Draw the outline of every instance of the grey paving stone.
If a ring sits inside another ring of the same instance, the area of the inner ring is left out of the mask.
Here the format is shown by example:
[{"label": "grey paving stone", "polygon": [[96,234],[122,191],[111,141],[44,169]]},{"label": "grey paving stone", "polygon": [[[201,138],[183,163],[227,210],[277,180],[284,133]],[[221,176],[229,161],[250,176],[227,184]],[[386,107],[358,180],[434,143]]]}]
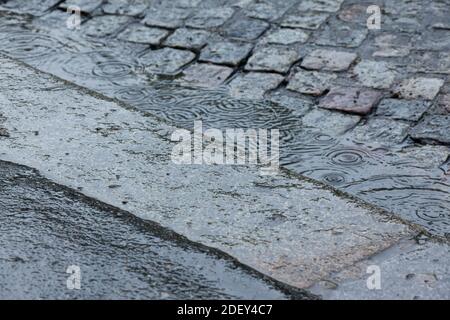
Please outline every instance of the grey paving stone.
[{"label": "grey paving stone", "polygon": [[408,34],[402,34],[386,33],[375,37],[374,43],[376,48],[372,55],[375,57],[383,57],[387,58],[392,57],[405,57],[410,53],[412,40],[412,36]]},{"label": "grey paving stone", "polygon": [[418,77],[404,80],[394,89],[394,93],[398,95],[399,97],[407,99],[422,99],[433,100],[436,96],[444,83],[443,79],[435,78],[428,78]]},{"label": "grey paving stone", "polygon": [[162,48],[164,49],[152,50],[148,51],[143,55],[139,57],[140,61],[144,66],[146,72],[150,73],[165,74],[169,74],[169,75],[177,73],[181,68],[189,63],[195,59],[195,54],[189,51],[169,48]]},{"label": "grey paving stone", "polygon": [[292,111],[294,116],[301,117],[305,115],[306,113],[310,111],[313,106],[313,102],[297,97],[291,96],[282,91],[278,90],[270,95],[269,100],[275,103]]},{"label": "grey paving stone", "polygon": [[[151,117],[123,108],[113,101],[100,99],[99,95],[92,95],[56,79],[42,80],[34,70],[24,90],[2,90],[0,94],[6,101],[1,109],[6,121],[3,125],[10,131],[11,138],[0,139],[0,152],[2,159],[34,167],[50,179],[71,188],[82,188],[84,194],[129,212],[145,220],[151,220],[196,242],[222,250],[247,265],[274,278],[294,286],[305,288],[328,275],[389,247],[403,238],[413,236],[418,232],[395,220],[385,212],[311,181],[282,172],[275,176],[261,176],[258,167],[249,166],[203,165],[178,165],[172,162],[170,154],[176,144],[161,137],[161,131],[167,137],[177,129],[166,125]],[[25,66],[1,59],[0,82],[22,80]],[[5,68],[14,68],[16,75],[7,79],[3,76]],[[42,92],[41,86],[47,86],[60,89]],[[285,217],[274,223],[274,218],[281,214]],[[121,184],[111,190],[111,184]],[[92,128],[100,128],[105,135]],[[37,138],[34,133],[37,129],[40,133]]]},{"label": "grey paving stone", "polygon": [[5,3],[0,0],[0,6],[7,9],[29,14],[37,16],[41,16],[47,11],[60,2],[61,1],[55,0],[29,0],[25,1],[21,0],[11,0]]},{"label": "grey paving stone", "polygon": [[157,28],[148,27],[144,25],[140,24],[134,24],[127,27],[124,31],[119,34],[118,38],[122,40],[131,42],[149,44],[153,45],[157,45],[161,43],[162,39],[163,39],[170,33],[166,30]]},{"label": "grey paving stone", "polygon": [[206,45],[211,34],[207,31],[203,30],[192,29],[186,28],[179,28],[171,35],[165,40],[165,45],[170,46],[187,49],[199,50]]},{"label": "grey paving stone", "polygon": [[[36,25],[53,28],[56,26],[67,28],[68,15],[67,12],[60,10],[55,10],[41,16],[33,21]],[[81,24],[82,24],[86,21],[87,17],[85,15],[81,15],[80,18]]]},{"label": "grey paving stone", "polygon": [[95,9],[99,8],[103,1],[101,0],[67,0],[65,1],[59,5],[59,7],[65,10],[70,7],[73,6],[79,7],[81,10],[81,12],[90,13],[92,13]]},{"label": "grey paving stone", "polygon": [[231,75],[234,70],[232,68],[221,66],[206,64],[202,64],[198,63],[190,66],[183,70],[183,77],[181,78],[181,82],[188,85],[195,86],[210,88],[214,88],[219,86]]},{"label": "grey paving stone", "polygon": [[437,101],[435,109],[434,107],[434,112],[436,112],[432,114],[441,114],[445,115],[450,114],[450,94],[442,94],[438,97]]},{"label": "grey paving stone", "polygon": [[[321,296],[325,299],[354,300],[364,300],[405,299],[409,300],[434,299],[441,299],[446,300],[450,299],[450,282],[448,278],[450,253],[448,245],[429,242],[422,244],[418,244],[413,241],[404,241],[382,253],[363,260],[352,266],[332,276],[328,277],[311,288],[312,292]],[[380,272],[380,290],[369,289],[368,283],[373,272],[368,268],[378,267]]]},{"label": "grey paving stone", "polygon": [[367,14],[367,8],[371,5],[367,3],[363,4],[357,3],[355,4],[344,5],[341,9],[338,14],[338,18],[343,21],[357,24],[362,25],[366,25],[369,14]]},{"label": "grey paving stone", "polygon": [[358,114],[365,115],[369,114],[381,98],[381,93],[370,89],[349,87],[333,87],[325,97],[321,99],[319,106],[326,109],[338,110]]},{"label": "grey paving stone", "polygon": [[376,115],[387,117],[398,120],[403,120],[416,121],[420,119],[430,106],[429,102],[418,100],[411,100],[389,99],[383,99],[377,108]]},{"label": "grey paving stone", "polygon": [[333,12],[337,12],[339,9],[344,0],[302,0],[299,5],[297,9],[301,11],[314,11]]},{"label": "grey paving stone", "polygon": [[414,163],[415,166],[420,166],[421,168],[434,169],[439,167],[446,162],[450,155],[450,148],[446,146],[436,145],[421,145],[419,146],[412,146],[404,148],[399,152],[396,155],[401,158],[400,162],[404,165],[404,164],[409,163]]},{"label": "grey paving stone", "polygon": [[124,0],[107,0],[105,4],[101,7],[104,13],[113,14],[123,15],[136,16],[141,14],[147,9],[149,5],[149,1],[145,0],[136,0],[132,1]]},{"label": "grey paving stone", "polygon": [[231,95],[238,98],[257,99],[262,99],[267,91],[274,89],[282,82],[284,78],[280,75],[276,74],[264,73],[251,72],[246,74],[240,74],[230,82],[229,86]]},{"label": "grey paving stone", "polygon": [[363,60],[359,63],[358,63],[354,69],[354,73],[357,77],[358,81],[364,86],[379,89],[389,89],[394,82],[396,78],[397,74],[394,70],[388,63],[380,61]]},{"label": "grey paving stone", "polygon": [[406,139],[410,125],[395,120],[376,118],[372,118],[365,123],[361,124],[356,127],[349,133],[349,137],[355,142],[380,145],[390,147],[402,143]]},{"label": "grey paving stone", "polygon": [[286,45],[291,45],[297,43],[303,43],[307,41],[309,37],[308,33],[304,31],[299,29],[284,28],[280,28],[269,32],[268,34],[261,39],[261,43],[275,44]]},{"label": "grey paving stone", "polygon": [[265,46],[259,48],[255,50],[253,54],[248,61],[245,67],[246,70],[255,71],[273,71],[282,73],[286,73],[295,62],[300,58],[300,54],[294,49],[292,49],[287,46]]},{"label": "grey paving stone", "polygon": [[162,5],[171,8],[193,8],[198,6],[203,2],[207,2],[204,0],[170,0],[172,1],[167,1],[167,3],[163,1]]},{"label": "grey paving stone", "polygon": [[429,115],[424,118],[419,124],[412,128],[410,132],[410,136],[414,139],[425,142],[437,142],[445,144],[450,144],[450,115]]},{"label": "grey paving stone", "polygon": [[356,115],[349,115],[322,109],[314,109],[308,113],[302,118],[302,122],[304,126],[320,131],[329,135],[341,135],[356,126],[361,119],[361,117]]},{"label": "grey paving stone", "polygon": [[211,41],[202,51],[199,60],[209,62],[220,64],[224,64],[229,65],[236,66],[243,60],[248,56],[251,51],[253,46],[251,44],[245,43],[236,42],[222,41]]},{"label": "grey paving stone", "polygon": [[132,21],[132,18],[127,16],[120,16],[106,15],[104,16],[98,16],[91,19],[82,25],[80,29],[83,34],[93,37],[104,37],[112,35],[116,33],[126,25]]},{"label": "grey paving stone", "polygon": [[334,24],[326,25],[324,29],[316,36],[315,42],[320,45],[332,46],[354,48],[359,47],[366,38],[368,33],[367,27],[362,27],[362,26],[358,28],[353,25],[339,23],[341,24]]},{"label": "grey paving stone", "polygon": [[150,26],[169,28],[176,28],[181,27],[185,20],[191,13],[191,11],[187,9],[175,8],[156,7],[152,7],[146,11],[146,15],[142,22],[147,25]]},{"label": "grey paving stone", "polygon": [[280,18],[288,9],[294,2],[291,0],[261,0],[259,1],[255,1],[251,3],[245,7],[244,12],[249,17],[261,19],[269,21],[274,21]]},{"label": "grey paving stone", "polygon": [[194,28],[198,28],[202,29],[209,28],[216,28],[221,26],[234,15],[234,10],[231,8],[215,8],[213,9],[200,9],[195,11],[191,17],[186,20],[186,26]]},{"label": "grey paving stone", "polygon": [[293,28],[300,28],[313,30],[317,30],[326,20],[330,15],[326,13],[312,12],[296,12],[290,13],[285,16],[281,22],[281,26]]},{"label": "grey paving stone", "polygon": [[344,71],[348,69],[352,63],[356,60],[357,56],[355,53],[351,53],[339,51],[318,49],[320,50],[315,50],[306,56],[302,62],[301,66],[307,69],[316,70],[339,71]]},{"label": "grey paving stone", "polygon": [[446,52],[450,51],[450,38],[448,30],[431,30],[423,32],[419,35],[417,35],[417,39],[415,41],[415,49],[419,50],[438,51],[446,51]]},{"label": "grey paving stone", "polygon": [[332,81],[338,77],[334,74],[322,73],[311,71],[300,70],[294,74],[287,85],[287,89],[305,94],[317,96],[321,95],[332,86]]},{"label": "grey paving stone", "polygon": [[234,20],[223,28],[223,31],[227,37],[239,39],[244,40],[254,40],[261,36],[269,27],[270,25],[266,22],[256,19],[249,18],[243,17],[238,18]]},{"label": "grey paving stone", "polygon": [[426,51],[418,51],[410,54],[408,58],[408,63],[405,68],[410,72],[434,73],[439,74],[450,75],[450,52],[444,51],[440,52]]}]

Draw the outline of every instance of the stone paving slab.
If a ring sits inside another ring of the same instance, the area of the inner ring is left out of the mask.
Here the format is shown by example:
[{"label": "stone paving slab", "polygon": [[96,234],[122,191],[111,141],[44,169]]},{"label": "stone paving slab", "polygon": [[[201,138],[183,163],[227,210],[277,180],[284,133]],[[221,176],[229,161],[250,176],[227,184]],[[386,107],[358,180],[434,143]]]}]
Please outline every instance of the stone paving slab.
[{"label": "stone paving slab", "polygon": [[[244,263],[274,278],[298,287],[307,287],[331,273],[339,271],[396,243],[401,239],[415,235],[420,229],[403,224],[385,212],[316,183],[283,171],[277,176],[269,177],[260,175],[258,168],[234,166],[179,166],[170,161],[172,145],[167,139],[175,129],[111,101],[33,71],[6,58],[1,58],[0,83],[30,83],[18,91],[7,87],[1,91],[0,102],[5,127],[10,137],[0,137],[0,158],[36,168],[46,177],[104,202],[129,211],[141,218],[155,221],[193,240],[225,251]],[[41,90],[42,87],[59,88],[58,90]]]}]

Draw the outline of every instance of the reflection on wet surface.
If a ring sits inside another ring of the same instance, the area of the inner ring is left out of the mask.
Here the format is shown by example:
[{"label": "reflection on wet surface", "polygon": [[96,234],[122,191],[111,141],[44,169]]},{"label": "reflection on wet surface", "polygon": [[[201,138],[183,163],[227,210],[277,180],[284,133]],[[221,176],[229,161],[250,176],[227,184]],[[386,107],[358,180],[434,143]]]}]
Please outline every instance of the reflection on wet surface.
[{"label": "reflection on wet surface", "polygon": [[[425,226],[432,234],[449,237],[450,231],[450,178],[445,160],[433,162],[405,149],[414,147],[413,142],[408,140],[400,145],[380,148],[367,142],[362,142],[350,131],[341,134],[302,123],[302,114],[273,102],[237,99],[230,96],[225,89],[203,90],[179,86],[173,79],[162,79],[145,72],[145,67],[139,57],[149,48],[139,44],[122,43],[112,39],[95,40],[64,28],[49,30],[19,16],[0,14],[0,50],[11,57],[19,59],[39,69],[56,75],[67,80],[125,102],[141,110],[167,120],[178,126],[192,128],[194,120],[202,120],[205,128],[276,128],[280,130],[282,140],[280,144],[282,155],[281,163],[289,169],[334,186],[391,211],[407,220]],[[439,154],[446,147],[436,147]]]}]

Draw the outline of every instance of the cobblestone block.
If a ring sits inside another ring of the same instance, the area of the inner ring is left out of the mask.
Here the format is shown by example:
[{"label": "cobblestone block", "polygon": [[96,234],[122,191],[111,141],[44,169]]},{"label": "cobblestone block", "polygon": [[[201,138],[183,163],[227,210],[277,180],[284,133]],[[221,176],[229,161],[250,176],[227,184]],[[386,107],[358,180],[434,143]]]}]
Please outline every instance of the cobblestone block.
[{"label": "cobblestone block", "polygon": [[320,49],[312,52],[306,56],[301,65],[303,67],[307,69],[316,70],[339,71],[344,71],[348,69],[352,63],[356,60],[357,56],[355,53],[341,52],[342,51],[324,50]]},{"label": "cobblestone block", "polygon": [[128,26],[126,30],[119,34],[118,38],[121,40],[138,43],[142,43],[146,44],[157,45],[161,43],[161,40],[165,38],[169,33],[167,30],[157,28],[153,28],[145,26],[141,24],[134,24],[129,26]]},{"label": "cobblestone block", "polygon": [[302,0],[298,6],[298,10],[303,11],[314,11],[333,12],[337,12],[339,9],[344,0]]},{"label": "cobblestone block", "polygon": [[146,16],[142,22],[149,26],[169,28],[173,29],[176,28],[181,27],[185,19],[191,14],[190,10],[178,8],[167,8],[159,7],[157,8],[151,8],[146,11]]},{"label": "cobblestone block", "polygon": [[361,25],[366,25],[369,16],[367,13],[367,9],[369,5],[370,4],[352,4],[347,6],[346,6],[341,9],[338,14],[338,18],[343,21],[346,22],[355,23]]},{"label": "cobblestone block", "polygon": [[364,86],[379,89],[386,89],[390,88],[396,78],[396,73],[386,62],[376,61],[363,60],[355,66],[354,73],[357,77],[358,81]]},{"label": "cobblestone block", "polygon": [[443,79],[433,78],[414,78],[410,79],[407,79],[403,81],[395,88],[394,93],[398,95],[399,97],[407,99],[422,99],[433,100],[436,96],[444,83]]},{"label": "cobblestone block", "polygon": [[266,22],[260,20],[243,17],[244,18],[235,19],[228,25],[224,29],[224,34],[228,37],[245,40],[254,40],[261,36],[269,27],[270,25]]},{"label": "cobblestone block", "polygon": [[364,124],[358,125],[350,134],[351,139],[356,142],[366,143],[371,144],[376,144],[386,146],[391,146],[399,144],[405,140],[409,129],[409,125],[395,120],[387,119],[373,118],[368,121]]},{"label": "cobblestone block", "polygon": [[365,115],[369,114],[381,98],[381,93],[370,89],[343,87],[333,87],[330,91],[320,102],[320,108],[338,110],[358,114]]},{"label": "cobblestone block", "polygon": [[246,74],[240,74],[230,82],[229,86],[231,95],[238,98],[257,99],[262,99],[267,91],[274,89],[282,82],[284,78],[280,75],[276,74],[251,72]]},{"label": "cobblestone block", "polygon": [[193,29],[183,28],[179,28],[165,41],[165,45],[187,49],[199,50],[204,47],[207,43],[209,36],[210,38],[210,34],[208,31]]},{"label": "cobblestone block", "polygon": [[60,8],[66,10],[71,6],[75,6],[80,8],[81,12],[88,13],[92,13],[95,9],[99,8],[102,3],[102,0],[67,0],[65,1],[59,5]]},{"label": "cobblestone block", "polygon": [[298,11],[287,15],[281,22],[281,26],[285,27],[296,28],[300,28],[313,30],[317,30],[326,20],[330,15],[326,13],[312,12],[298,12]]},{"label": "cobblestone block", "polygon": [[340,135],[344,133],[357,125],[357,124],[361,119],[361,117],[356,115],[348,115],[337,112],[333,112],[328,110],[319,109],[315,109],[305,115],[302,120],[303,125],[310,128],[317,129],[329,135]]},{"label": "cobblestone block", "polygon": [[376,48],[373,53],[373,57],[402,57],[406,56],[410,53],[412,38],[410,35],[400,34],[387,33],[375,37],[375,41],[374,41]]},{"label": "cobblestone block", "polygon": [[150,2],[143,0],[136,0],[131,2],[126,0],[107,0],[105,4],[103,5],[102,9],[104,13],[122,15],[137,16],[144,12],[147,8]]},{"label": "cobblestone block", "polygon": [[189,85],[210,88],[219,87],[232,73],[234,69],[227,67],[214,65],[197,63],[190,66],[183,70],[183,77],[181,78],[181,82]]},{"label": "cobblestone block", "polygon": [[171,75],[177,73],[181,68],[189,63],[195,59],[195,54],[189,51],[184,50],[180,50],[169,48],[162,48],[164,49],[151,50],[146,53],[140,57],[140,61],[142,62],[145,67],[145,71],[149,73],[164,74]]},{"label": "cobblestone block", "polygon": [[438,99],[436,109],[435,109],[437,114],[443,114],[445,115],[450,114],[450,94],[442,94]]},{"label": "cobblestone block", "polygon": [[[59,3],[61,1],[55,0],[29,0],[25,1],[21,0],[11,0],[5,3],[5,1],[0,1],[0,6],[7,9],[21,12],[29,14],[36,16],[40,16],[44,14],[48,10]],[[67,14],[66,17],[67,19]]]},{"label": "cobblestone block", "polygon": [[426,112],[430,106],[429,102],[418,100],[410,100],[388,99],[383,99],[379,105],[375,115],[387,117],[392,119],[401,120],[418,121],[422,116]]},{"label": "cobblestone block", "polygon": [[243,60],[248,56],[253,46],[250,44],[246,43],[219,41],[215,41],[208,44],[201,53],[199,60],[219,64],[224,64],[234,66],[236,66]]},{"label": "cobblestone block", "polygon": [[104,37],[109,36],[114,34],[124,27],[127,23],[131,22],[131,18],[126,16],[118,16],[107,15],[95,17],[89,20],[85,23],[81,29],[82,33],[89,36],[96,37]]},{"label": "cobblestone block", "polygon": [[255,18],[261,19],[269,21],[274,21],[280,18],[287,10],[289,6],[293,4],[292,0],[281,1],[267,0],[263,0],[261,1],[257,1],[253,2],[246,7],[244,11],[245,14],[250,17]]},{"label": "cobblestone block", "polygon": [[450,145],[450,115],[431,115],[424,118],[419,124],[412,128],[410,132],[410,136],[414,139],[425,142],[437,142],[445,144]]},{"label": "cobblestone block", "polygon": [[316,37],[316,43],[320,45],[333,46],[353,48],[359,47],[366,38],[368,33],[367,28],[363,27],[357,28],[353,25],[343,24],[331,25],[327,25],[320,34]]},{"label": "cobblestone block", "polygon": [[276,44],[287,45],[291,45],[297,43],[303,43],[307,41],[309,37],[308,33],[299,29],[284,28],[280,28],[272,31],[268,34],[262,39],[261,38],[261,43]]},{"label": "cobblestone block", "polygon": [[286,73],[295,62],[300,58],[300,54],[295,50],[288,47],[270,46],[266,46],[257,49],[251,57],[245,67],[246,70],[255,71],[273,71],[282,73]]},{"label": "cobblestone block", "polygon": [[296,73],[293,76],[290,80],[288,86],[287,84],[287,89],[305,94],[308,94],[316,96],[322,95],[324,92],[330,88],[332,84],[331,82],[337,78],[336,74],[331,74],[315,72],[301,70]]},{"label": "cobblestone block", "polygon": [[188,18],[186,22],[186,26],[194,28],[198,28],[202,29],[207,28],[216,28],[222,26],[227,20],[231,18],[234,12],[233,8],[217,8],[213,9],[202,9],[196,10],[194,14],[189,18]]}]

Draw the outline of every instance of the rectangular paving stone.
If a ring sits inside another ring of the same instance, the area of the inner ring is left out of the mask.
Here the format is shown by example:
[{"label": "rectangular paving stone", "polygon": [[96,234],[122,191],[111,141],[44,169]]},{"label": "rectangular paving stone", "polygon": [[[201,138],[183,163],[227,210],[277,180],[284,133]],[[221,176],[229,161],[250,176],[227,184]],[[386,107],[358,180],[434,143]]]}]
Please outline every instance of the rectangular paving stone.
[{"label": "rectangular paving stone", "polygon": [[302,11],[316,11],[333,12],[337,12],[344,1],[345,0],[304,0],[299,3],[297,10]]},{"label": "rectangular paving stone", "polygon": [[145,0],[136,0],[132,1],[124,0],[107,0],[105,4],[103,4],[102,8],[103,12],[109,14],[113,14],[133,16],[137,16],[144,12],[149,6],[149,1]]},{"label": "rectangular paving stone", "polygon": [[211,34],[207,31],[194,29],[184,28],[178,28],[173,34],[169,36],[165,42],[165,45],[170,46],[187,49],[199,50],[206,45]]},{"label": "rectangular paving stone", "polygon": [[231,8],[215,8],[213,9],[202,9],[196,10],[193,14],[186,22],[186,26],[194,28],[198,28],[202,29],[209,28],[216,28],[221,26],[234,15],[234,10]]},{"label": "rectangular paving stone", "polygon": [[218,64],[223,64],[227,65],[236,66],[247,57],[250,53],[253,47],[250,43],[233,42],[224,40],[218,40],[216,41],[211,41],[202,51],[199,58],[199,61],[210,62]]},{"label": "rectangular paving stone", "polygon": [[428,78],[418,77],[404,80],[394,89],[394,93],[398,95],[400,98],[409,99],[420,99],[433,100],[436,96],[443,85],[444,84],[444,80],[437,78]]},{"label": "rectangular paving stone", "polygon": [[138,43],[148,44],[155,45],[159,45],[161,42],[169,33],[167,30],[157,28],[153,28],[140,24],[134,24],[127,27],[123,32],[119,34],[118,38],[121,40]]},{"label": "rectangular paving stone", "polygon": [[384,33],[375,37],[374,44],[374,49],[372,55],[374,57],[381,57],[385,58],[398,57],[403,57],[408,56],[412,48],[412,39],[411,35],[407,34]]},{"label": "rectangular paving stone", "polygon": [[65,1],[59,5],[60,8],[65,10],[70,7],[73,6],[81,8],[81,12],[90,13],[94,12],[97,8],[99,8],[103,1],[101,0],[67,0]]},{"label": "rectangular paving stone", "polygon": [[283,19],[280,24],[284,27],[297,28],[301,28],[305,29],[316,30],[326,21],[330,14],[325,13],[315,12],[297,12],[299,11],[287,14]]},{"label": "rectangular paving stone", "polygon": [[309,112],[302,118],[302,122],[305,127],[314,129],[320,132],[326,133],[328,135],[341,135],[349,130],[353,128],[360,122],[361,116],[344,114],[327,110],[321,109],[316,108]]},{"label": "rectangular paving stone", "polygon": [[266,46],[255,49],[253,54],[248,61],[245,67],[246,70],[253,71],[272,71],[281,73],[285,73],[289,71],[290,67],[300,58],[300,54],[296,50],[291,48],[287,46]]},{"label": "rectangular paving stone", "polygon": [[145,72],[152,73],[162,74],[166,74],[171,75],[177,73],[184,66],[188,64],[195,59],[195,54],[189,51],[185,50],[181,50],[169,48],[165,48],[161,49],[155,50],[150,50],[143,55],[138,58],[143,64],[145,68]]},{"label": "rectangular paving stone", "polygon": [[392,66],[385,62],[379,61],[363,60],[354,67],[354,72],[360,84],[366,87],[369,87],[377,89],[389,89],[395,81],[397,74],[394,70],[394,66]]},{"label": "rectangular paving stone", "polygon": [[410,130],[410,135],[413,139],[425,142],[436,142],[450,145],[450,115],[428,115],[414,127]]},{"label": "rectangular paving stone", "polygon": [[316,34],[315,43],[320,45],[353,48],[359,47],[366,38],[368,33],[367,27],[362,26],[358,28],[353,25],[347,24],[327,24],[323,30],[320,33]]},{"label": "rectangular paving stone", "polygon": [[266,22],[256,19],[248,18],[244,16],[235,18],[231,23],[229,23],[222,28],[222,32],[228,37],[243,40],[254,40],[261,36],[269,27],[270,25]]},{"label": "rectangular paving stone", "polygon": [[280,18],[289,8],[289,7],[295,3],[293,0],[262,0],[258,1],[255,1],[245,7],[244,12],[247,16],[254,18],[261,19],[269,21],[274,21]]},{"label": "rectangular paving stone", "polygon": [[275,89],[282,82],[284,78],[280,75],[276,74],[264,73],[251,72],[244,74],[240,74],[230,82],[229,86],[231,95],[238,98],[257,99],[263,99],[265,93],[270,90]]},{"label": "rectangular paving stone", "polygon": [[106,37],[114,34],[131,22],[132,17],[124,16],[104,15],[106,16],[97,16],[91,19],[84,23],[80,29],[83,34],[93,37]]},{"label": "rectangular paving stone", "polygon": [[[434,243],[430,241],[419,245],[413,240],[405,240],[382,253],[373,256],[363,260],[336,274],[327,277],[310,288],[312,292],[328,300],[389,300],[396,299],[419,300],[450,299],[450,283],[449,274],[450,270],[448,262],[450,258],[450,250],[447,244]],[[369,288],[367,283],[372,284],[369,277],[376,271],[374,267],[380,272],[380,286],[379,290]]]},{"label": "rectangular paving stone", "polygon": [[398,120],[418,121],[422,116],[430,107],[430,103],[425,101],[417,100],[386,99],[383,99],[377,108],[376,115],[387,117]]},{"label": "rectangular paving stone", "polygon": [[314,50],[303,59],[301,66],[307,69],[316,70],[339,71],[344,71],[348,69],[352,63],[356,60],[357,56],[355,53],[351,53],[339,51],[319,49],[320,50]]},{"label": "rectangular paving stone", "polygon": [[0,7],[7,8],[7,9],[29,14],[37,16],[41,16],[47,11],[58,4],[61,1],[57,0],[29,0],[25,1],[21,0],[11,0],[3,4],[0,0]]},{"label": "rectangular paving stone", "polygon": [[333,87],[325,97],[321,99],[319,106],[322,108],[343,111],[363,115],[369,114],[381,98],[381,93],[370,89],[349,87]]},{"label": "rectangular paving stone", "polygon": [[181,82],[186,85],[203,87],[210,88],[214,88],[219,86],[235,71],[231,68],[222,66],[207,64],[197,63],[190,66],[183,70],[183,77],[181,78]]},{"label": "rectangular paving stone", "polygon": [[[327,276],[391,246],[406,237],[412,237],[418,232],[393,219],[391,215],[353,198],[348,197],[320,184],[282,172],[275,176],[261,176],[258,166],[178,165],[172,162],[170,156],[176,144],[167,141],[176,129],[135,111],[123,108],[114,102],[74,87],[56,79],[41,78],[39,73],[32,71],[26,90],[4,90],[0,93],[1,109],[6,120],[3,125],[9,132],[11,138],[1,137],[0,142],[0,159],[34,167],[51,180],[75,189],[81,189],[84,194],[129,212],[143,219],[154,221],[194,241],[222,250],[255,269],[283,282],[304,288]],[[0,58],[0,83],[20,80],[29,69],[8,59]],[[4,77],[6,69],[14,70],[17,75]],[[60,90],[40,91],[42,86],[56,87]],[[103,134],[92,128],[99,128]]]},{"label": "rectangular paving stone", "polygon": [[285,45],[290,45],[298,43],[305,43],[309,38],[309,34],[306,32],[300,29],[283,28],[279,28],[271,31],[266,34],[260,41],[260,43],[274,44]]},{"label": "rectangular paving stone", "polygon": [[150,7],[146,12],[145,18],[141,22],[149,26],[168,28],[174,29],[182,26],[185,20],[191,13],[191,11],[187,9],[176,8],[154,7]]},{"label": "rectangular paving stone", "polygon": [[437,103],[436,109],[437,113],[447,115],[445,114],[450,114],[450,94],[442,94],[438,97],[436,105]]},{"label": "rectangular paving stone", "polygon": [[332,86],[332,81],[338,77],[334,74],[331,74],[315,72],[313,71],[300,70],[294,74],[288,82],[287,89],[305,94],[311,94],[309,95],[319,96],[321,95]]},{"label": "rectangular paving stone", "polygon": [[385,146],[388,147],[400,144],[406,139],[409,129],[409,125],[402,122],[390,119],[373,118],[364,123],[362,123],[353,129],[349,134],[350,139],[355,142]]}]

